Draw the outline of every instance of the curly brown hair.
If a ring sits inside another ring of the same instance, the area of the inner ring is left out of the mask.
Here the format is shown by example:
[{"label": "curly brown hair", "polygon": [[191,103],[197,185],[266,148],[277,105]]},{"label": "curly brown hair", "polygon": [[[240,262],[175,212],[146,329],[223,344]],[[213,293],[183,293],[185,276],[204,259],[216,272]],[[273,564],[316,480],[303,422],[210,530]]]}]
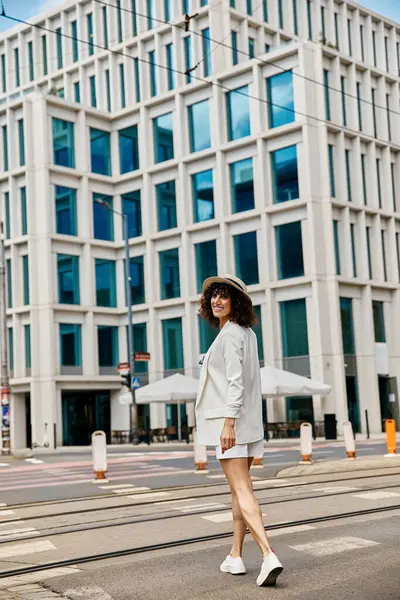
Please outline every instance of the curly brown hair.
[{"label": "curly brown hair", "polygon": [[231,312],[229,320],[243,327],[249,328],[254,326],[257,322],[257,320],[252,303],[249,297],[237,290],[233,286],[223,283],[214,283],[206,289],[200,300],[200,307],[199,312],[200,316],[207,320],[213,327],[219,327],[220,323],[219,319],[213,315],[211,304],[211,298],[215,295],[219,294],[231,300]]}]

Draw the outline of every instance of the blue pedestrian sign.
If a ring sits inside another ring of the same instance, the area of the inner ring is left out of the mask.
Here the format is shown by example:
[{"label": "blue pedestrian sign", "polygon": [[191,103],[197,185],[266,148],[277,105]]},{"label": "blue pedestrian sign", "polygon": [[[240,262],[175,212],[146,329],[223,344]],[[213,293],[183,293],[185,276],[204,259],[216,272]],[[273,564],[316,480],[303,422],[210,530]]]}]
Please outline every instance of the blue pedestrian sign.
[{"label": "blue pedestrian sign", "polygon": [[131,382],[131,389],[137,389],[141,387],[141,379],[138,377],[132,377]]}]

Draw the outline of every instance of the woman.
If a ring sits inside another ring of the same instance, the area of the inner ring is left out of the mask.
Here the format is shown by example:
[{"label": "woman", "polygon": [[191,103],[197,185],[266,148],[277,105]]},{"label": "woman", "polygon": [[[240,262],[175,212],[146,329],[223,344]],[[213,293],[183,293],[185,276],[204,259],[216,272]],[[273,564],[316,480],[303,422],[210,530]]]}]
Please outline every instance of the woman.
[{"label": "woman", "polygon": [[233,574],[244,574],[246,570],[242,558],[242,548],[247,526],[262,553],[263,561],[257,582],[259,586],[274,585],[283,568],[280,562],[269,545],[262,519],[260,507],[254,494],[249,471],[254,457],[261,457],[263,453],[263,436],[262,403],[260,372],[256,337],[252,327],[256,320],[252,304],[245,285],[239,278],[229,275],[221,277],[212,277],[204,280],[199,314],[215,326],[219,326],[220,332],[206,354],[203,362],[196,405],[197,437],[199,444],[216,446],[216,455],[220,462],[231,489],[233,521],[233,545],[230,553],[220,567],[221,571]]}]

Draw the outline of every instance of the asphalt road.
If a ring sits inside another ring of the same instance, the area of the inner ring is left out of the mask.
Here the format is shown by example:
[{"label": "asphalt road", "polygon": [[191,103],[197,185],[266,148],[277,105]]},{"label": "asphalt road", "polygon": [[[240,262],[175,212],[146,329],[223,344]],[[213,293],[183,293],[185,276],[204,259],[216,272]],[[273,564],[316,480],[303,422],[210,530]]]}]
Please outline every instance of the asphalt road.
[{"label": "asphalt road", "polygon": [[[395,474],[378,476],[358,473],[351,478],[338,475],[335,483],[321,475],[292,480],[253,481],[271,543],[284,565],[285,571],[275,589],[258,589],[255,582],[260,566],[259,551],[249,536],[245,541],[244,558],[248,571],[245,576],[235,577],[219,572],[219,565],[229,551],[231,527],[228,487],[223,483],[214,489],[172,490],[165,496],[145,492],[112,498],[94,498],[89,501],[13,508],[13,514],[0,519],[0,530],[17,526],[6,522],[12,518],[28,531],[17,542],[10,537],[0,540],[0,598],[29,600],[162,600],[241,600],[263,598],[303,600],[399,600],[399,560],[400,472]],[[43,571],[26,580],[1,578],[2,572],[32,564],[39,565],[69,559],[72,563],[60,577],[55,571]],[[74,568],[77,557],[136,548],[136,554],[79,564]],[[163,550],[149,549],[154,544],[172,542],[176,545]],[[184,543],[189,538],[197,538],[196,543]],[[204,536],[213,536],[213,540],[204,541]]]},{"label": "asphalt road", "polygon": [[[9,505],[30,502],[98,495],[106,494],[106,485],[93,484],[93,472],[90,452],[86,451],[66,454],[37,455],[34,459],[4,460],[0,465],[0,501]],[[185,485],[189,486],[201,483],[208,484],[217,481],[223,474],[219,463],[211,451],[208,457],[209,474],[201,475],[195,473],[192,450],[184,446],[173,449],[152,449],[142,446],[138,448],[126,447],[108,450],[108,475],[111,485],[145,487],[152,489]],[[284,467],[296,464],[299,459],[298,447],[289,448],[271,443],[265,448],[264,469],[254,470],[254,474],[262,478],[274,477]],[[315,461],[331,460],[344,457],[343,443],[325,443],[314,444],[313,457]],[[357,451],[359,456],[385,455],[385,445],[380,442],[369,442],[358,443]]]}]

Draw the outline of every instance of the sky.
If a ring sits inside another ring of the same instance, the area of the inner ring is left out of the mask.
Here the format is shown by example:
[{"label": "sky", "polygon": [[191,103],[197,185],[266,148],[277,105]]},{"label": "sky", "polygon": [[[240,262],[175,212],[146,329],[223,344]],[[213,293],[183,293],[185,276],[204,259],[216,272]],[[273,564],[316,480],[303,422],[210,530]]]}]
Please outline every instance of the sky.
[{"label": "sky", "polygon": [[[13,16],[25,20],[40,13],[57,7],[64,3],[65,0],[3,0],[6,12]],[[400,0],[358,0],[358,3],[395,21],[400,22]],[[13,26],[14,23],[0,16],[0,32]]]}]

